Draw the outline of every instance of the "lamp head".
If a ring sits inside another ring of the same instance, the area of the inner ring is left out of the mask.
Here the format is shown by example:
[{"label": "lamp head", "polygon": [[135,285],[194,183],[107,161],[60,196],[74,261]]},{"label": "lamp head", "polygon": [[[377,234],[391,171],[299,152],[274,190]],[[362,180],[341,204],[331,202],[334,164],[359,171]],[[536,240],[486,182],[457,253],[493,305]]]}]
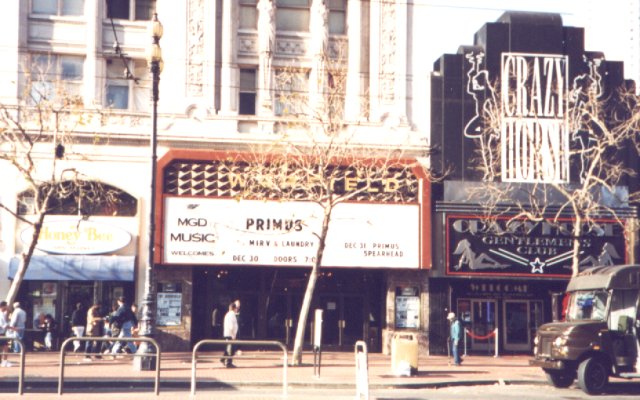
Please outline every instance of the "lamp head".
[{"label": "lamp head", "polygon": [[150,27],[150,31],[151,35],[154,40],[154,41],[158,41],[162,38],[163,34],[163,26],[159,20],[158,21],[158,17],[157,13],[154,13],[153,19],[152,19]]}]

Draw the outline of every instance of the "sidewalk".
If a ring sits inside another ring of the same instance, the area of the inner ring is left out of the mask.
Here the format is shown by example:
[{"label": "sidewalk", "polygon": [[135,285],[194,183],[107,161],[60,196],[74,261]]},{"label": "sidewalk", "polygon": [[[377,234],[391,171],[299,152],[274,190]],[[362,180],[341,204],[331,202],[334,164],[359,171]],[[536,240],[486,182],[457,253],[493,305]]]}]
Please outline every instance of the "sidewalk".
[{"label": "sidewalk", "polygon": [[[409,377],[396,377],[391,370],[391,357],[376,353],[368,356],[370,389],[411,388],[431,388],[458,385],[541,383],[545,380],[542,370],[528,365],[530,357],[525,355],[499,357],[471,355],[464,358],[463,366],[457,367],[449,364],[447,356],[425,356],[420,358],[417,375]],[[198,388],[205,387],[235,388],[244,387],[281,387],[283,376],[281,353],[265,351],[246,351],[233,361],[238,368],[226,368],[219,362],[220,352],[206,352],[201,354],[207,359],[198,359],[197,376]],[[135,371],[130,358],[123,357],[112,360],[85,361],[82,354],[67,354],[65,365],[65,387],[82,385],[107,387],[114,382],[128,382],[130,387],[138,386],[153,387],[155,371]],[[323,352],[320,377],[314,377],[313,354],[304,353],[302,367],[287,367],[289,388],[313,388],[340,389],[355,388],[355,354],[348,352]],[[34,387],[58,388],[60,353],[27,353],[25,367],[25,392]],[[162,354],[160,380],[160,390],[180,388],[189,391],[191,379],[191,353],[171,353]],[[18,357],[14,356],[12,360],[14,367],[0,369],[0,391],[6,392],[16,390],[19,370],[17,366]]]}]

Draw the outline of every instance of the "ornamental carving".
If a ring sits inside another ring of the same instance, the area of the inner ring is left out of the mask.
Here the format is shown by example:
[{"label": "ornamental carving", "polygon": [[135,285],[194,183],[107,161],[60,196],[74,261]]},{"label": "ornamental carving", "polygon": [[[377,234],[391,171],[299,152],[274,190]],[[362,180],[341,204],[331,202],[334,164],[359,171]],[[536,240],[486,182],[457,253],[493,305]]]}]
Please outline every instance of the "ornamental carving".
[{"label": "ornamental carving", "polygon": [[395,73],[397,36],[396,25],[396,6],[395,2],[381,2],[381,11],[380,54],[380,88],[381,98],[383,103],[392,103],[394,99]]},{"label": "ornamental carving", "polygon": [[257,35],[240,35],[238,42],[238,53],[242,55],[251,56],[255,56],[257,53]]},{"label": "ornamental carving", "polygon": [[204,8],[204,0],[189,0],[188,5],[187,44],[187,94],[191,96],[203,96],[204,61],[204,27],[205,21]]},{"label": "ornamental carving", "polygon": [[276,51],[279,55],[300,56],[306,56],[306,45],[304,40],[281,39],[276,41]]}]

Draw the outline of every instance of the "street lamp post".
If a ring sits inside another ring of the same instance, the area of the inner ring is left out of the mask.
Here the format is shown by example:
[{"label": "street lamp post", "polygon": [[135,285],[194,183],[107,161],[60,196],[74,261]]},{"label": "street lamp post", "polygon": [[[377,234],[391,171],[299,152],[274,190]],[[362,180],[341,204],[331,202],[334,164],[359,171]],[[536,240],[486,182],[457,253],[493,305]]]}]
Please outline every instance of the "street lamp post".
[{"label": "street lamp post", "polygon": [[[148,260],[145,272],[145,279],[144,296],[142,302],[142,315],[140,319],[140,335],[145,338],[154,336],[155,308],[155,283],[153,277],[153,268],[155,256],[155,222],[157,175],[156,171],[157,165],[157,105],[159,98],[159,87],[160,75],[163,65],[162,54],[159,42],[163,33],[163,27],[155,13],[149,30],[153,41],[149,49],[147,61],[149,62],[152,79],[152,128],[150,144],[151,156],[151,176],[149,205],[148,248]],[[151,355],[156,353],[148,342],[142,342],[137,353],[141,355],[134,358],[134,367],[138,370],[155,370],[157,360]]]}]

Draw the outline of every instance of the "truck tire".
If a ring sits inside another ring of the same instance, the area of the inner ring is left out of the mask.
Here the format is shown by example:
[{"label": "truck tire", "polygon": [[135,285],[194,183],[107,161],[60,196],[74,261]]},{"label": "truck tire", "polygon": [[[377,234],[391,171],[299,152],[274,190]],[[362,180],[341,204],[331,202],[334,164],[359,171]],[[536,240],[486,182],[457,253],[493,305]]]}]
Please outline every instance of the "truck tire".
[{"label": "truck tire", "polygon": [[597,358],[589,358],[580,363],[578,370],[578,384],[584,392],[591,395],[603,393],[607,387],[609,376],[609,370],[606,364]]},{"label": "truck tire", "polygon": [[575,378],[575,372],[563,371],[545,371],[547,382],[557,388],[568,388],[574,382]]}]

